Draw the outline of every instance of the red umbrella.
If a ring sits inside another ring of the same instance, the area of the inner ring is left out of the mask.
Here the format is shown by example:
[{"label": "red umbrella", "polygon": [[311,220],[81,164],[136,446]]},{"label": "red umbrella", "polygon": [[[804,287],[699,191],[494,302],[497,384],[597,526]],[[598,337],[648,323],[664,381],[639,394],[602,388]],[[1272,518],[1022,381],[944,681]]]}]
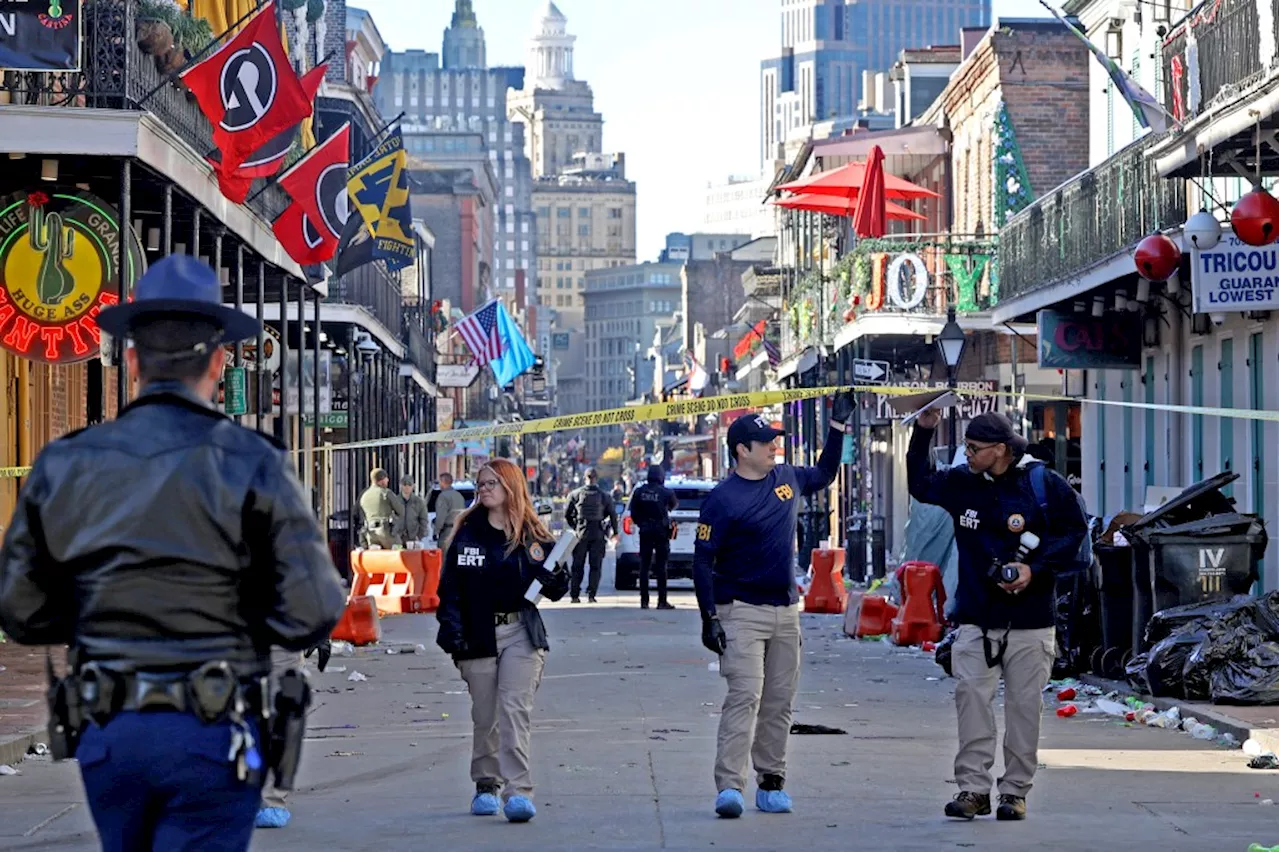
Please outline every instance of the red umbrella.
[{"label": "red umbrella", "polygon": [[853,220],[853,230],[860,238],[879,238],[884,236],[886,216],[885,176],[883,167],[884,155],[879,145],[872,145],[863,174],[863,182]]},{"label": "red umbrella", "polygon": [[[865,163],[855,162],[830,171],[816,174],[800,180],[781,185],[777,188],[782,191],[851,197],[856,196],[864,181]],[[940,198],[938,193],[891,174],[884,174],[885,197],[889,199],[908,200],[922,198]]]},{"label": "red umbrella", "polygon": [[[837,216],[854,217],[858,203],[858,198],[847,198],[829,195],[806,194],[775,200],[774,204],[788,209],[803,210]],[[886,201],[884,209],[885,219],[899,221],[924,221],[927,217],[901,205]]]}]

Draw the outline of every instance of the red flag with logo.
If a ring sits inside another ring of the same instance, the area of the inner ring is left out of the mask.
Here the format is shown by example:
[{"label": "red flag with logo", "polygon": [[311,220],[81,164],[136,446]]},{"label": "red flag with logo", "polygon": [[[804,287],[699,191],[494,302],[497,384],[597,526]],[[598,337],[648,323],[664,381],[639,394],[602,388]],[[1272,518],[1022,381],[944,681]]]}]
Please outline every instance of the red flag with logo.
[{"label": "red flag with logo", "polygon": [[297,124],[311,113],[312,105],[288,59],[276,24],[275,3],[271,0],[233,37],[207,58],[182,73],[180,78],[190,90],[213,127],[213,141],[221,153],[222,170],[232,174],[258,149],[280,132]]},{"label": "red flag with logo", "polygon": [[[243,204],[247,198],[254,179],[269,177],[277,173],[282,166],[296,140],[299,122],[278,134],[254,152],[232,173],[224,172],[221,167],[221,152],[215,150],[207,159],[214,169],[222,194],[230,200],[238,204]],[[327,63],[314,67],[300,78],[300,84],[312,105],[327,70]]]},{"label": "red flag with logo", "polygon": [[347,173],[350,160],[350,126],[348,122],[310,151],[279,178],[278,183],[290,196],[306,216],[312,226],[336,246],[349,216],[350,209],[347,186]]},{"label": "red flag with logo", "polygon": [[277,239],[290,257],[303,266],[318,264],[332,259],[337,250],[338,240],[331,237],[323,226],[318,228],[311,221],[298,202],[294,200],[273,223],[272,228]]}]

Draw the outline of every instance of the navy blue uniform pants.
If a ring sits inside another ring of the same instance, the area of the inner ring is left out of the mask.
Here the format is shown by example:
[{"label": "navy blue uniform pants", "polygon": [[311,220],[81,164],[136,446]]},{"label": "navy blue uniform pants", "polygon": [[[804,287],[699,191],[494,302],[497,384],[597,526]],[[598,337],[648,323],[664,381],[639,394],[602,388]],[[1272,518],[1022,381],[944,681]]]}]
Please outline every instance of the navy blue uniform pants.
[{"label": "navy blue uniform pants", "polygon": [[588,594],[593,597],[597,594],[601,578],[602,566],[607,547],[607,542],[602,534],[598,537],[580,539],[575,546],[571,569],[571,598],[579,598],[584,576],[584,564],[589,561]]},{"label": "navy blue uniform pants", "polygon": [[236,779],[235,764],[227,759],[231,744],[231,724],[223,722],[206,725],[192,714],[175,712],[121,712],[102,727],[90,723],[76,752],[90,808],[105,852],[188,852],[243,852],[248,849],[260,798],[260,787]]},{"label": "navy blue uniform pants", "polygon": [[649,602],[649,582],[651,570],[657,579],[659,604],[667,604],[668,590],[668,574],[667,569],[670,547],[670,528],[647,531],[642,529],[639,534],[639,589],[642,603],[647,606]]}]

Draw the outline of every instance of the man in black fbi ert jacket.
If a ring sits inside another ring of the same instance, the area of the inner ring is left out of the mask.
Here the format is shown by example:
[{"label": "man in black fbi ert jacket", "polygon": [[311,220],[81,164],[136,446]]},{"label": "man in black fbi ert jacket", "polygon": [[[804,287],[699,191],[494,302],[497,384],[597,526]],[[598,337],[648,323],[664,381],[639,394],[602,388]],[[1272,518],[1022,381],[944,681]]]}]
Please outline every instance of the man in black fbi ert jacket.
[{"label": "man in black fbi ert jacket", "polygon": [[656,576],[658,587],[658,610],[675,609],[668,601],[667,565],[670,552],[671,528],[670,511],[677,507],[678,500],[674,492],[664,486],[665,474],[658,464],[648,467],[646,483],[633,492],[629,506],[632,522],[637,525],[639,534],[639,586],[642,610],[649,608],[649,580],[651,567]]},{"label": "man in black fbi ert jacket", "polygon": [[242,312],[223,307],[217,273],[194,258],[178,254],[157,261],[137,283],[132,302],[102,311],[98,323],[111,335],[133,339],[125,360],[142,391],[115,419],[54,441],[40,453],[22,491],[0,555],[0,626],[10,638],[28,645],[68,645],[68,678],[59,681],[57,753],[77,757],[90,808],[105,850],[171,849],[244,850],[249,846],[263,780],[282,752],[262,722],[264,678],[271,674],[271,646],[300,653],[327,637],[341,615],[345,596],[319,526],[281,445],[228,419],[211,405],[226,359],[224,343],[255,336],[259,323]]},{"label": "man in black fbi ert jacket", "polygon": [[1005,681],[1005,772],[998,782],[1000,820],[1024,820],[1028,795],[1036,769],[1043,690],[1049,679],[1056,650],[1054,623],[1055,571],[1070,567],[1086,533],[1086,522],[1073,488],[1057,473],[1044,470],[1046,507],[1039,506],[1030,478],[1031,466],[1042,464],[1026,454],[1027,440],[1015,434],[1009,419],[996,412],[983,413],[971,419],[964,435],[967,465],[933,471],[929,450],[939,418],[937,410],[924,412],[917,418],[907,453],[908,489],[914,499],[946,509],[953,518],[958,554],[958,572],[954,617],[959,626],[952,650],[959,746],[953,769],[960,792],[944,808],[947,816],[967,819],[991,813],[990,795],[996,738],[993,704],[1000,675]]}]

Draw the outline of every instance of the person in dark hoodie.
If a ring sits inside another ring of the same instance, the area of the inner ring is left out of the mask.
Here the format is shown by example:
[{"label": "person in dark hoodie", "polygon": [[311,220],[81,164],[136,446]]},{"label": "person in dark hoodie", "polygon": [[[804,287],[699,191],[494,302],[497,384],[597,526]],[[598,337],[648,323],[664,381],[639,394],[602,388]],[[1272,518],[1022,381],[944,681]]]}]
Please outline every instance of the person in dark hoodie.
[{"label": "person in dark hoodie", "polygon": [[446,553],[439,590],[437,644],[454,658],[471,695],[473,730],[472,780],[477,784],[470,811],[478,817],[497,814],[502,796],[502,811],[510,822],[525,822],[536,816],[530,768],[530,716],[549,646],[545,626],[534,601],[537,580],[542,596],[558,601],[569,590],[567,573],[546,570],[554,539],[535,513],[522,470],[506,459],[494,459],[476,473],[476,502],[459,515]]},{"label": "person in dark hoodie", "polygon": [[677,496],[664,485],[665,473],[659,465],[651,465],[648,469],[646,483],[633,491],[629,508],[631,519],[639,529],[639,559],[640,563],[639,584],[642,609],[649,609],[649,582],[651,566],[658,583],[658,610],[668,610],[676,608],[668,602],[667,565],[670,551],[671,523],[669,512],[678,506]]},{"label": "person in dark hoodie", "polygon": [[[1043,471],[1044,509],[1036,496],[1031,467],[1042,464],[1027,453],[1027,440],[1014,432],[1009,419],[993,411],[972,417],[965,432],[966,466],[932,470],[929,450],[939,418],[938,411],[926,411],[917,418],[906,458],[909,492],[917,501],[942,507],[954,518],[958,566],[953,618],[959,625],[952,651],[959,744],[953,772],[960,792],[944,807],[946,816],[964,819],[991,814],[990,794],[997,732],[993,704],[1001,675],[1005,683],[1004,773],[998,782],[998,820],[1022,820],[1036,768],[1043,690],[1050,677],[1055,654],[1055,571],[1068,570],[1086,534],[1086,522],[1074,490],[1058,473]],[[1039,536],[1039,545],[1025,553],[1018,548],[1024,531]],[[1005,580],[998,571],[1005,567],[1016,569],[1016,578]]]}]

